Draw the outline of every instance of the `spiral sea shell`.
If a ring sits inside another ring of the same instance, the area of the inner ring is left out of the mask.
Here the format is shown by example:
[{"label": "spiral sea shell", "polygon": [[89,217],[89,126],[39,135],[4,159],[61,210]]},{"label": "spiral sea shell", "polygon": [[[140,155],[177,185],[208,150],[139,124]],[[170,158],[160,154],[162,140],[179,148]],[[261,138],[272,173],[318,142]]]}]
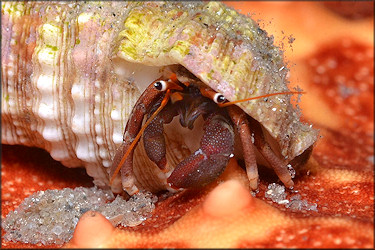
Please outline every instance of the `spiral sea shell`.
[{"label": "spiral sea shell", "polygon": [[[268,93],[288,91],[286,78],[287,68],[283,61],[282,51],[273,45],[273,39],[251,19],[242,15],[218,2],[187,3],[171,2],[111,2],[2,2],[2,143],[41,147],[47,150],[53,158],[70,167],[84,166],[97,185],[105,187],[108,183],[107,170],[117,147],[122,141],[123,131],[132,108],[143,89],[160,75],[163,67],[176,64],[184,67],[216,91],[221,92],[230,101]],[[240,107],[260,123],[277,143],[282,156],[290,160],[299,155],[316,141],[317,131],[299,121],[299,114],[290,103],[290,97],[285,95],[257,101],[240,103]]]}]

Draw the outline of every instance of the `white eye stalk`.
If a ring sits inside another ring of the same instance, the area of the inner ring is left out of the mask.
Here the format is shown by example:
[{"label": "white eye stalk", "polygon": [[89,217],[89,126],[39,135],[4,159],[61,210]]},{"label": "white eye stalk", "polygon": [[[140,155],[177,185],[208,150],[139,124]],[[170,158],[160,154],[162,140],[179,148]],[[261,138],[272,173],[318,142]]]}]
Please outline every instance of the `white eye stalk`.
[{"label": "white eye stalk", "polygon": [[155,88],[160,91],[165,91],[167,88],[167,82],[163,80],[159,80],[155,82],[154,85]]},{"label": "white eye stalk", "polygon": [[216,93],[213,98],[213,101],[216,103],[220,104],[225,102],[226,100],[226,98],[220,93]]}]

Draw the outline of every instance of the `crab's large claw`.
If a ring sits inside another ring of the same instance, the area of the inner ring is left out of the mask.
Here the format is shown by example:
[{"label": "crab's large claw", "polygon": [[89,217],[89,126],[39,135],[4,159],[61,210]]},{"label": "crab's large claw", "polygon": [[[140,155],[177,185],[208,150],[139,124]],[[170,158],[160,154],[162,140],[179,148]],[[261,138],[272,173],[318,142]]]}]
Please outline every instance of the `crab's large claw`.
[{"label": "crab's large claw", "polygon": [[221,115],[213,113],[206,120],[204,127],[204,133],[201,140],[199,149],[197,150],[184,160],[178,164],[167,180],[172,188],[182,188],[201,187],[215,180],[224,170],[234,149],[234,130],[229,120]]}]

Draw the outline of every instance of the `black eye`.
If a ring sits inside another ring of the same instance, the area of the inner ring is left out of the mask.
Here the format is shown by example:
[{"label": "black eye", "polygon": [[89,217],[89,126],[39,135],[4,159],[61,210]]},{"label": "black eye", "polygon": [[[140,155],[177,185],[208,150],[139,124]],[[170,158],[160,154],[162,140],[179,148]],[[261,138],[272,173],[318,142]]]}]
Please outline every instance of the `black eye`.
[{"label": "black eye", "polygon": [[161,91],[165,91],[167,87],[167,85],[166,81],[160,80],[158,82],[157,80],[154,84],[154,86],[157,90]]},{"label": "black eye", "polygon": [[216,103],[223,103],[227,100],[226,99],[222,94],[218,93],[216,93],[213,98],[213,101]]}]

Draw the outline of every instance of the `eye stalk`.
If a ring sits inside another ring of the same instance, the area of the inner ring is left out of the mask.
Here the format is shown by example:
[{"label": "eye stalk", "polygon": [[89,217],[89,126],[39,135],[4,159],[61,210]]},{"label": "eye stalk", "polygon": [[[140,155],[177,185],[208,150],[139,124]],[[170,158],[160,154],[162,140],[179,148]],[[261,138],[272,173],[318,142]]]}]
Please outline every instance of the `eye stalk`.
[{"label": "eye stalk", "polygon": [[155,82],[154,81],[154,86],[157,90],[161,91],[165,91],[167,88],[167,82],[163,80],[159,80]]},{"label": "eye stalk", "polygon": [[212,100],[216,103],[218,104],[222,104],[226,102],[227,100],[222,93],[218,93],[208,88],[201,88],[200,91],[202,95]]},{"label": "eye stalk", "polygon": [[153,85],[155,89],[159,91],[164,92],[168,90],[183,91],[183,87],[182,87],[175,81],[171,78],[172,79],[165,80],[161,80],[161,79],[154,81]]},{"label": "eye stalk", "polygon": [[215,93],[214,98],[213,96],[213,101],[218,104],[220,104],[226,102],[227,99],[220,93]]}]

